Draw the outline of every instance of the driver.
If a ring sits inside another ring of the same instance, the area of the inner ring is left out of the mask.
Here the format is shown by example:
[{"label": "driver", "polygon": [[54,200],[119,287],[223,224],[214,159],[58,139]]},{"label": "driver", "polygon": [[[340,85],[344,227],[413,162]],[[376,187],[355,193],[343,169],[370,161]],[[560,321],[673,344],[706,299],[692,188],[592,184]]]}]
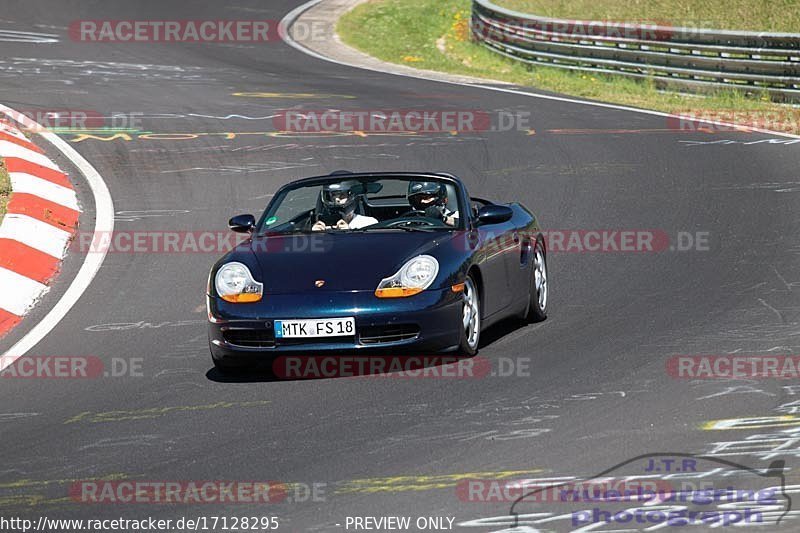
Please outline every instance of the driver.
[{"label": "driver", "polygon": [[[361,184],[354,180],[342,181],[344,182],[325,184],[322,188],[320,195],[320,203],[322,207],[322,213],[317,213],[317,220],[312,227],[312,231],[323,231],[327,229],[338,229],[342,230],[362,228],[379,222],[375,218],[355,213],[358,196],[355,190]],[[330,222],[330,226],[326,224],[326,219]]]},{"label": "driver", "polygon": [[448,225],[455,226],[459,217],[458,211],[449,211],[446,205],[448,201],[447,192],[445,185],[438,182],[416,182],[410,182],[407,197],[408,201],[412,208],[419,214],[426,217],[444,221]]}]

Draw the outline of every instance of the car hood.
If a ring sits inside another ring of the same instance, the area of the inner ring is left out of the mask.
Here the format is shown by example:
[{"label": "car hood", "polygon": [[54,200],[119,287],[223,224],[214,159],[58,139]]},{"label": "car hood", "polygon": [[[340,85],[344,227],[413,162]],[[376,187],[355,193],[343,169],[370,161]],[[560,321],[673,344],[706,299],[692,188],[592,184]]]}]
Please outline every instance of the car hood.
[{"label": "car hood", "polygon": [[[249,244],[260,266],[265,294],[295,293],[309,291],[344,291],[365,290],[374,291],[381,279],[392,275],[409,259],[421,254],[437,255],[437,249],[447,245],[454,239],[456,232],[410,232],[374,230],[362,233],[328,233],[256,237]],[[319,279],[324,281],[322,288],[314,285]]]}]

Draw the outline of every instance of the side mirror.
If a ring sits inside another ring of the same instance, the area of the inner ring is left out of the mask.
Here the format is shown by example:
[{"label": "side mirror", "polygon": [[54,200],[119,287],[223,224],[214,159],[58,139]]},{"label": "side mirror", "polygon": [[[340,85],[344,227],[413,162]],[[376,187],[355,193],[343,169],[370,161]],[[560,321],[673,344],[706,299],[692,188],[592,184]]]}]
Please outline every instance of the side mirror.
[{"label": "side mirror", "polygon": [[238,215],[230,219],[228,223],[230,229],[235,232],[242,233],[246,233],[250,232],[254,229],[256,222],[254,216],[250,214],[244,214],[242,215]]},{"label": "side mirror", "polygon": [[486,205],[479,210],[477,216],[477,225],[480,226],[503,223],[509,220],[513,217],[513,211],[510,207],[502,205]]}]

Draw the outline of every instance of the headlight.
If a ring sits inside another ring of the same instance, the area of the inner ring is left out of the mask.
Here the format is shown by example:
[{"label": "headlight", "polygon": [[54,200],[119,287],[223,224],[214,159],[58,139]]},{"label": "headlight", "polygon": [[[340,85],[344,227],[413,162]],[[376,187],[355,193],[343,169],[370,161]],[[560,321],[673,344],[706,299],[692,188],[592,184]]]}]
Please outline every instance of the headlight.
[{"label": "headlight", "polygon": [[434,257],[427,255],[420,255],[406,262],[397,273],[390,277],[382,279],[374,294],[380,298],[407,297],[418,293],[426,289],[432,284],[438,273],[439,267],[438,261]]},{"label": "headlight", "polygon": [[236,303],[241,303],[256,302],[261,300],[263,291],[263,284],[255,281],[246,265],[236,262],[231,262],[221,267],[217,272],[215,279],[215,285],[218,295],[225,301]]}]

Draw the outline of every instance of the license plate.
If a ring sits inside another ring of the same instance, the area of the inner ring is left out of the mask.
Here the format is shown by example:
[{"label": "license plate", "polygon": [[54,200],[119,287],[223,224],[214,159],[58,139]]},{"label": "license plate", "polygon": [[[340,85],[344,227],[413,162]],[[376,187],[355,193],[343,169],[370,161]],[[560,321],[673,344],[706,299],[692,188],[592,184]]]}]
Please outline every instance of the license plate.
[{"label": "license plate", "polygon": [[344,318],[320,319],[288,320],[275,320],[274,325],[275,337],[279,339],[282,338],[312,338],[346,336],[355,336],[355,319],[352,317]]}]

